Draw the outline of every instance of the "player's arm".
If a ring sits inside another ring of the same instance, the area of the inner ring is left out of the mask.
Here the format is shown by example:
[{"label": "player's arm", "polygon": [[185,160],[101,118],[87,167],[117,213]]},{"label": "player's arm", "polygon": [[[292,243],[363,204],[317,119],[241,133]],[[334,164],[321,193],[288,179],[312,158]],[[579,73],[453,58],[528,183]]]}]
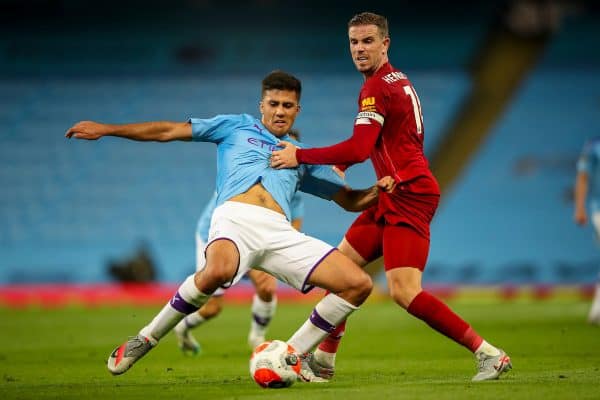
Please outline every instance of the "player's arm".
[{"label": "player's arm", "polygon": [[345,179],[346,173],[347,168],[348,170],[349,165],[342,164],[338,164],[333,166],[332,167],[333,171],[341,177],[339,178]]},{"label": "player's arm", "polygon": [[575,207],[574,216],[575,223],[579,225],[584,225],[587,223],[586,202],[587,195],[588,189],[588,176],[587,172],[583,171],[579,171],[576,176],[574,194],[574,203]]},{"label": "player's arm", "polygon": [[331,146],[319,148],[300,149],[291,143],[282,141],[279,144],[283,149],[274,151],[271,160],[271,164],[273,168],[291,168],[295,167],[300,163],[306,164],[341,165],[351,166],[351,165],[365,161],[369,156],[376,142],[382,126],[378,123],[363,124],[355,125],[353,135],[347,140]]},{"label": "player's arm", "polygon": [[192,140],[192,131],[191,124],[187,122],[171,122],[165,121],[149,122],[126,124],[109,124],[99,123],[92,121],[81,121],[72,126],[64,135],[68,138],[72,138],[91,140],[97,140],[104,136],[113,136],[125,138],[138,141],[154,141],[165,142],[179,140],[184,141],[188,141]]},{"label": "player's arm", "polygon": [[364,210],[376,204],[377,202],[380,191],[388,192],[392,192],[395,186],[394,178],[387,176],[377,181],[375,185],[367,189],[360,190],[356,190],[346,187],[338,191],[331,199],[347,211],[355,212]]}]

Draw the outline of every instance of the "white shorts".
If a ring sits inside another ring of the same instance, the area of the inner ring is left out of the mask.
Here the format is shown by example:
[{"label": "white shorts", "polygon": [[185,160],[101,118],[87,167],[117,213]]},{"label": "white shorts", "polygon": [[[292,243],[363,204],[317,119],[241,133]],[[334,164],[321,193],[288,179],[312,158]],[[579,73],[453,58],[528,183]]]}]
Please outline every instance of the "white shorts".
[{"label": "white shorts", "polygon": [[[198,233],[196,233],[196,271],[200,271],[204,269],[206,265],[205,251],[206,247],[206,243],[202,239]],[[225,289],[220,288],[213,292],[213,296],[221,296],[225,293]]]},{"label": "white shorts", "polygon": [[228,287],[236,283],[252,268],[263,270],[285,283],[305,293],[314,288],[307,281],[315,267],[336,248],[324,242],[306,235],[294,229],[284,215],[262,207],[238,202],[228,201],[215,209],[211,221],[208,242],[208,247],[214,240],[225,239],[232,241],[236,246],[240,255],[240,262],[236,273],[231,282],[223,287]]}]

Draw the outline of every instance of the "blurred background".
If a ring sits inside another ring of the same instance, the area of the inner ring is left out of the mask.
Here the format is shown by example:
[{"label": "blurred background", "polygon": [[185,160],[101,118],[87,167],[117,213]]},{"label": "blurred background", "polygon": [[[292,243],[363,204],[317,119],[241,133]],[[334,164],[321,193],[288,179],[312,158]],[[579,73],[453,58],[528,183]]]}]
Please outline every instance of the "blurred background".
[{"label": "blurred background", "polygon": [[[153,268],[142,280],[177,283],[194,270],[196,221],[215,188],[216,154],[214,145],[195,143],[139,143],[106,137],[97,143],[64,139],[64,132],[79,119],[114,123],[210,117],[220,113],[258,113],[261,78],[270,71],[282,68],[303,80],[302,112],[296,122],[305,143],[318,146],[336,143],[351,134],[362,77],[355,70],[348,51],[346,22],[357,12],[371,11],[386,15],[390,24],[392,65],[407,73],[419,94],[424,116],[426,153],[442,188],[442,204],[433,222],[431,252],[423,280],[430,285],[586,285],[595,283],[600,266],[600,255],[590,227],[580,228],[574,224],[572,196],[576,161],[586,139],[600,134],[600,7],[593,2],[573,1],[436,2],[432,1],[385,3],[257,0],[241,1],[146,1],[0,0],[0,285],[40,283],[103,283],[117,280],[113,271],[130,262],[146,261]],[[336,246],[356,215],[344,212],[335,205],[307,195],[304,231]],[[349,183],[356,188],[371,185],[375,179],[369,162],[346,171]]]}]

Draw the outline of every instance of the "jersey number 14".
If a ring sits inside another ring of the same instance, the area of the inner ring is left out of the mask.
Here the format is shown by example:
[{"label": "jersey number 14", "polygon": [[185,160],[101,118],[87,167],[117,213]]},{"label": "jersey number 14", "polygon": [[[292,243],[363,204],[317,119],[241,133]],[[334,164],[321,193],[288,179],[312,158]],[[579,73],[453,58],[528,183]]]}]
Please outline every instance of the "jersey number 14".
[{"label": "jersey number 14", "polygon": [[420,101],[413,87],[409,85],[405,85],[407,86],[403,86],[405,93],[411,98],[415,120],[417,130],[417,134],[421,135],[423,132],[423,120],[421,108]]}]

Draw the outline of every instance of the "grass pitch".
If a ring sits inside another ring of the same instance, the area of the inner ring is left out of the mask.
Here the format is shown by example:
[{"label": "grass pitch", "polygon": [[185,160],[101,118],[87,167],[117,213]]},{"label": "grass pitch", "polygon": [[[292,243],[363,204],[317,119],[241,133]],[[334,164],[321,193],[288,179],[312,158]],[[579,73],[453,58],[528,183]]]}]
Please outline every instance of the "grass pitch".
[{"label": "grass pitch", "polygon": [[[0,399],[301,399],[305,400],[330,399],[500,399],[600,399],[600,328],[584,323],[589,304],[577,300],[525,301],[501,302],[454,301],[449,304],[491,342],[504,348],[512,358],[514,369],[496,382],[470,383],[476,362],[469,352],[434,331],[386,300],[368,303],[352,317],[338,357],[337,377],[329,384],[311,384],[297,383],[290,388],[277,390],[260,389],[249,377],[246,337],[250,317],[248,305],[228,305],[219,318],[195,330],[204,352],[198,357],[185,357],[177,350],[173,335],[169,335],[143,359],[124,375],[113,378],[107,371],[105,363],[110,351],[145,324],[159,308],[87,308],[73,307],[57,310],[28,309],[24,310],[0,309]],[[311,304],[280,304],[269,337],[285,339],[304,321],[312,308]]]}]

